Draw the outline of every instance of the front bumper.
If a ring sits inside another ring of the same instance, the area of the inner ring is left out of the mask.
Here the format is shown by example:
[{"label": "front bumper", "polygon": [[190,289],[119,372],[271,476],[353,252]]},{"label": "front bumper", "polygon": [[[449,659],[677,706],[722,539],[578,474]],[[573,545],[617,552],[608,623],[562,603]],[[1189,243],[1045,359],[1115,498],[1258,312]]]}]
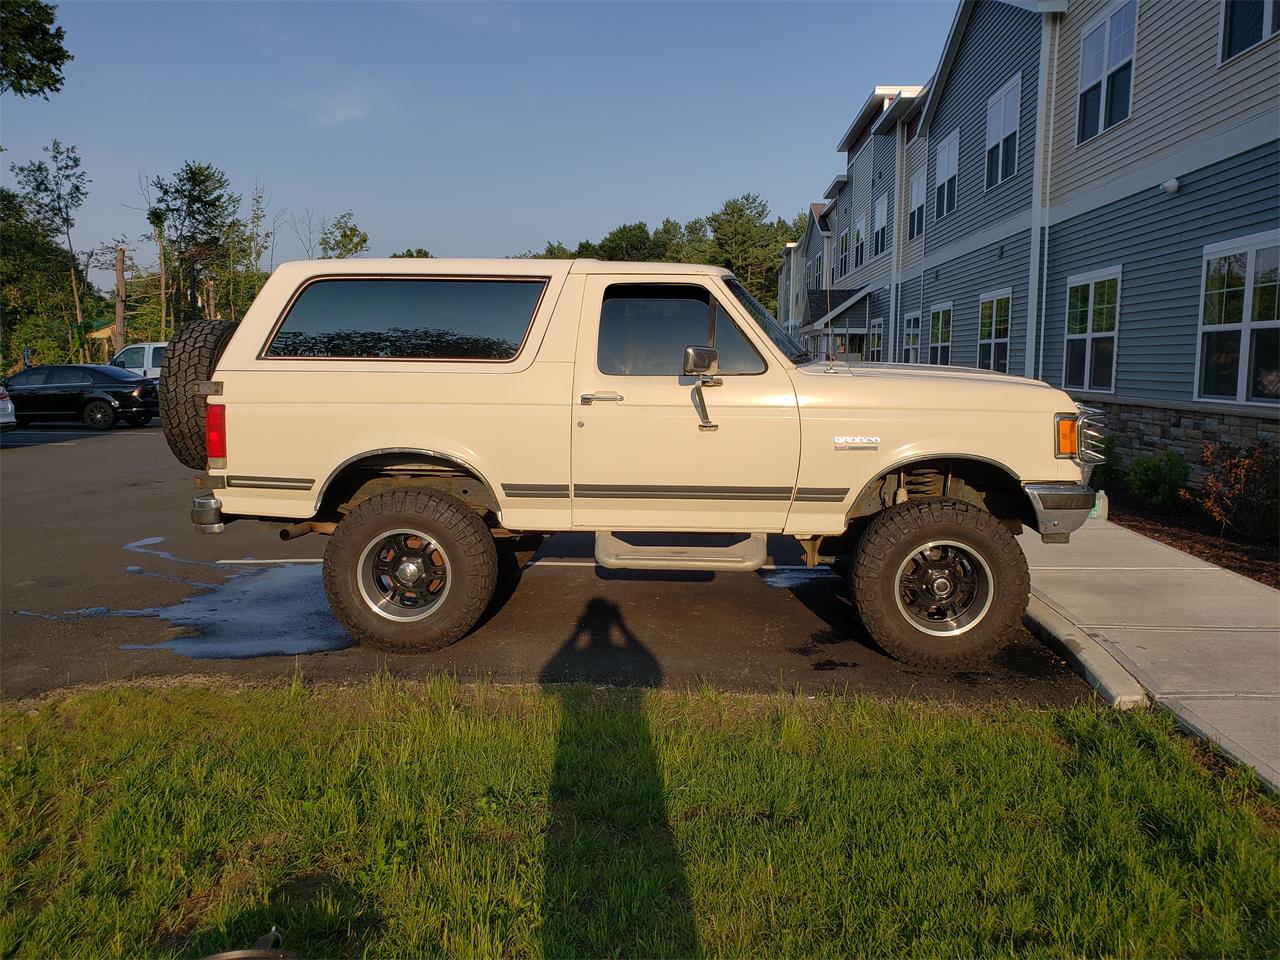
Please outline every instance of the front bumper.
[{"label": "front bumper", "polygon": [[223,532],[226,526],[221,513],[222,501],[209,493],[194,499],[192,503],[191,516],[192,522],[200,533],[214,534]]},{"label": "front bumper", "polygon": [[1068,541],[1071,533],[1082,527],[1095,506],[1096,494],[1092,488],[1083,483],[1024,483],[1024,489],[1032,505],[1035,515],[1037,528],[1044,542],[1063,543]]}]

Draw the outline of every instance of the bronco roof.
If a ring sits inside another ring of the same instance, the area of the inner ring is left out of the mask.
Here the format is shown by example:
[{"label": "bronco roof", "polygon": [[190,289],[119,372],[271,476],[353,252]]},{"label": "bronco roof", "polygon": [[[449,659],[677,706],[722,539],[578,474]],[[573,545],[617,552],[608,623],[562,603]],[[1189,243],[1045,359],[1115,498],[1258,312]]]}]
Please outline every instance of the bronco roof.
[{"label": "bronco roof", "polygon": [[560,273],[568,264],[569,272],[595,274],[651,274],[732,276],[731,270],[717,266],[659,262],[627,262],[586,259],[565,260],[561,259],[510,258],[468,259],[438,258],[352,258],[323,260],[293,261],[279,265],[281,269],[308,275],[369,274],[451,275],[472,274],[493,276],[534,275],[547,272]]}]

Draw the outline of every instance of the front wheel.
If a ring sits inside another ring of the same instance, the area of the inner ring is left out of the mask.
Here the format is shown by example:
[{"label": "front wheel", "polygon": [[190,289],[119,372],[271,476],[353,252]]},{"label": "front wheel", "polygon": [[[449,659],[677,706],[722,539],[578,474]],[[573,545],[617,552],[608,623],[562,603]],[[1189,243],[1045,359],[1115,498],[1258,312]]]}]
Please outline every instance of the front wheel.
[{"label": "front wheel", "polygon": [[116,411],[107,401],[95,400],[87,404],[82,412],[82,421],[88,428],[96,430],[106,430],[114,425],[117,417]]},{"label": "front wheel", "polygon": [[477,513],[450,495],[419,490],[389,491],[363,501],[341,520],[326,546],[324,562],[324,586],[334,615],[361,644],[392,652],[424,652],[438,650],[458,640],[476,624],[494,594],[497,560],[493,537]]},{"label": "front wheel", "polygon": [[980,666],[1011,639],[1025,612],[1029,593],[1029,571],[1018,542],[1002,522],[981,507],[962,501],[941,498],[911,501],[889,508],[873,518],[859,541],[850,574],[851,592],[864,625],[878,645],[894,657],[912,665],[941,669],[962,669]]}]

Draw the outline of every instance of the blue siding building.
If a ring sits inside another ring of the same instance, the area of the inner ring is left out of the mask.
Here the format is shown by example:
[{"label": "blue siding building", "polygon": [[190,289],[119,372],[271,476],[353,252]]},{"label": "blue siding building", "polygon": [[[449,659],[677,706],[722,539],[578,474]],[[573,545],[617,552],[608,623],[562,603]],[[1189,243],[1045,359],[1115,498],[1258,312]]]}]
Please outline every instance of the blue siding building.
[{"label": "blue siding building", "polygon": [[[1091,405],[1105,407],[1124,454],[1177,448],[1194,462],[1205,439],[1276,443],[1280,430],[1280,1],[1234,0],[961,0],[934,76],[923,86],[876,87],[836,146],[847,162],[813,209],[804,240],[783,256],[789,310],[783,318],[815,351],[849,359],[975,366],[1044,379]],[[799,275],[789,263],[799,257],[807,267]]]}]

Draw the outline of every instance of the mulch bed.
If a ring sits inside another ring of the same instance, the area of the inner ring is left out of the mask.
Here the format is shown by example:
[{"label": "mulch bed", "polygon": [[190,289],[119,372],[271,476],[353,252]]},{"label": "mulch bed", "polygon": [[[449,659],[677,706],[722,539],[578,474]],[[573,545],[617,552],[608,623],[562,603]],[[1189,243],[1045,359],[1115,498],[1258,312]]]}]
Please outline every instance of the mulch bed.
[{"label": "mulch bed", "polygon": [[1280,543],[1249,544],[1223,535],[1218,524],[1205,514],[1191,507],[1184,513],[1164,514],[1154,511],[1135,495],[1121,490],[1107,490],[1109,519],[1117,524],[1213,564],[1238,573],[1276,589],[1280,589]]}]

